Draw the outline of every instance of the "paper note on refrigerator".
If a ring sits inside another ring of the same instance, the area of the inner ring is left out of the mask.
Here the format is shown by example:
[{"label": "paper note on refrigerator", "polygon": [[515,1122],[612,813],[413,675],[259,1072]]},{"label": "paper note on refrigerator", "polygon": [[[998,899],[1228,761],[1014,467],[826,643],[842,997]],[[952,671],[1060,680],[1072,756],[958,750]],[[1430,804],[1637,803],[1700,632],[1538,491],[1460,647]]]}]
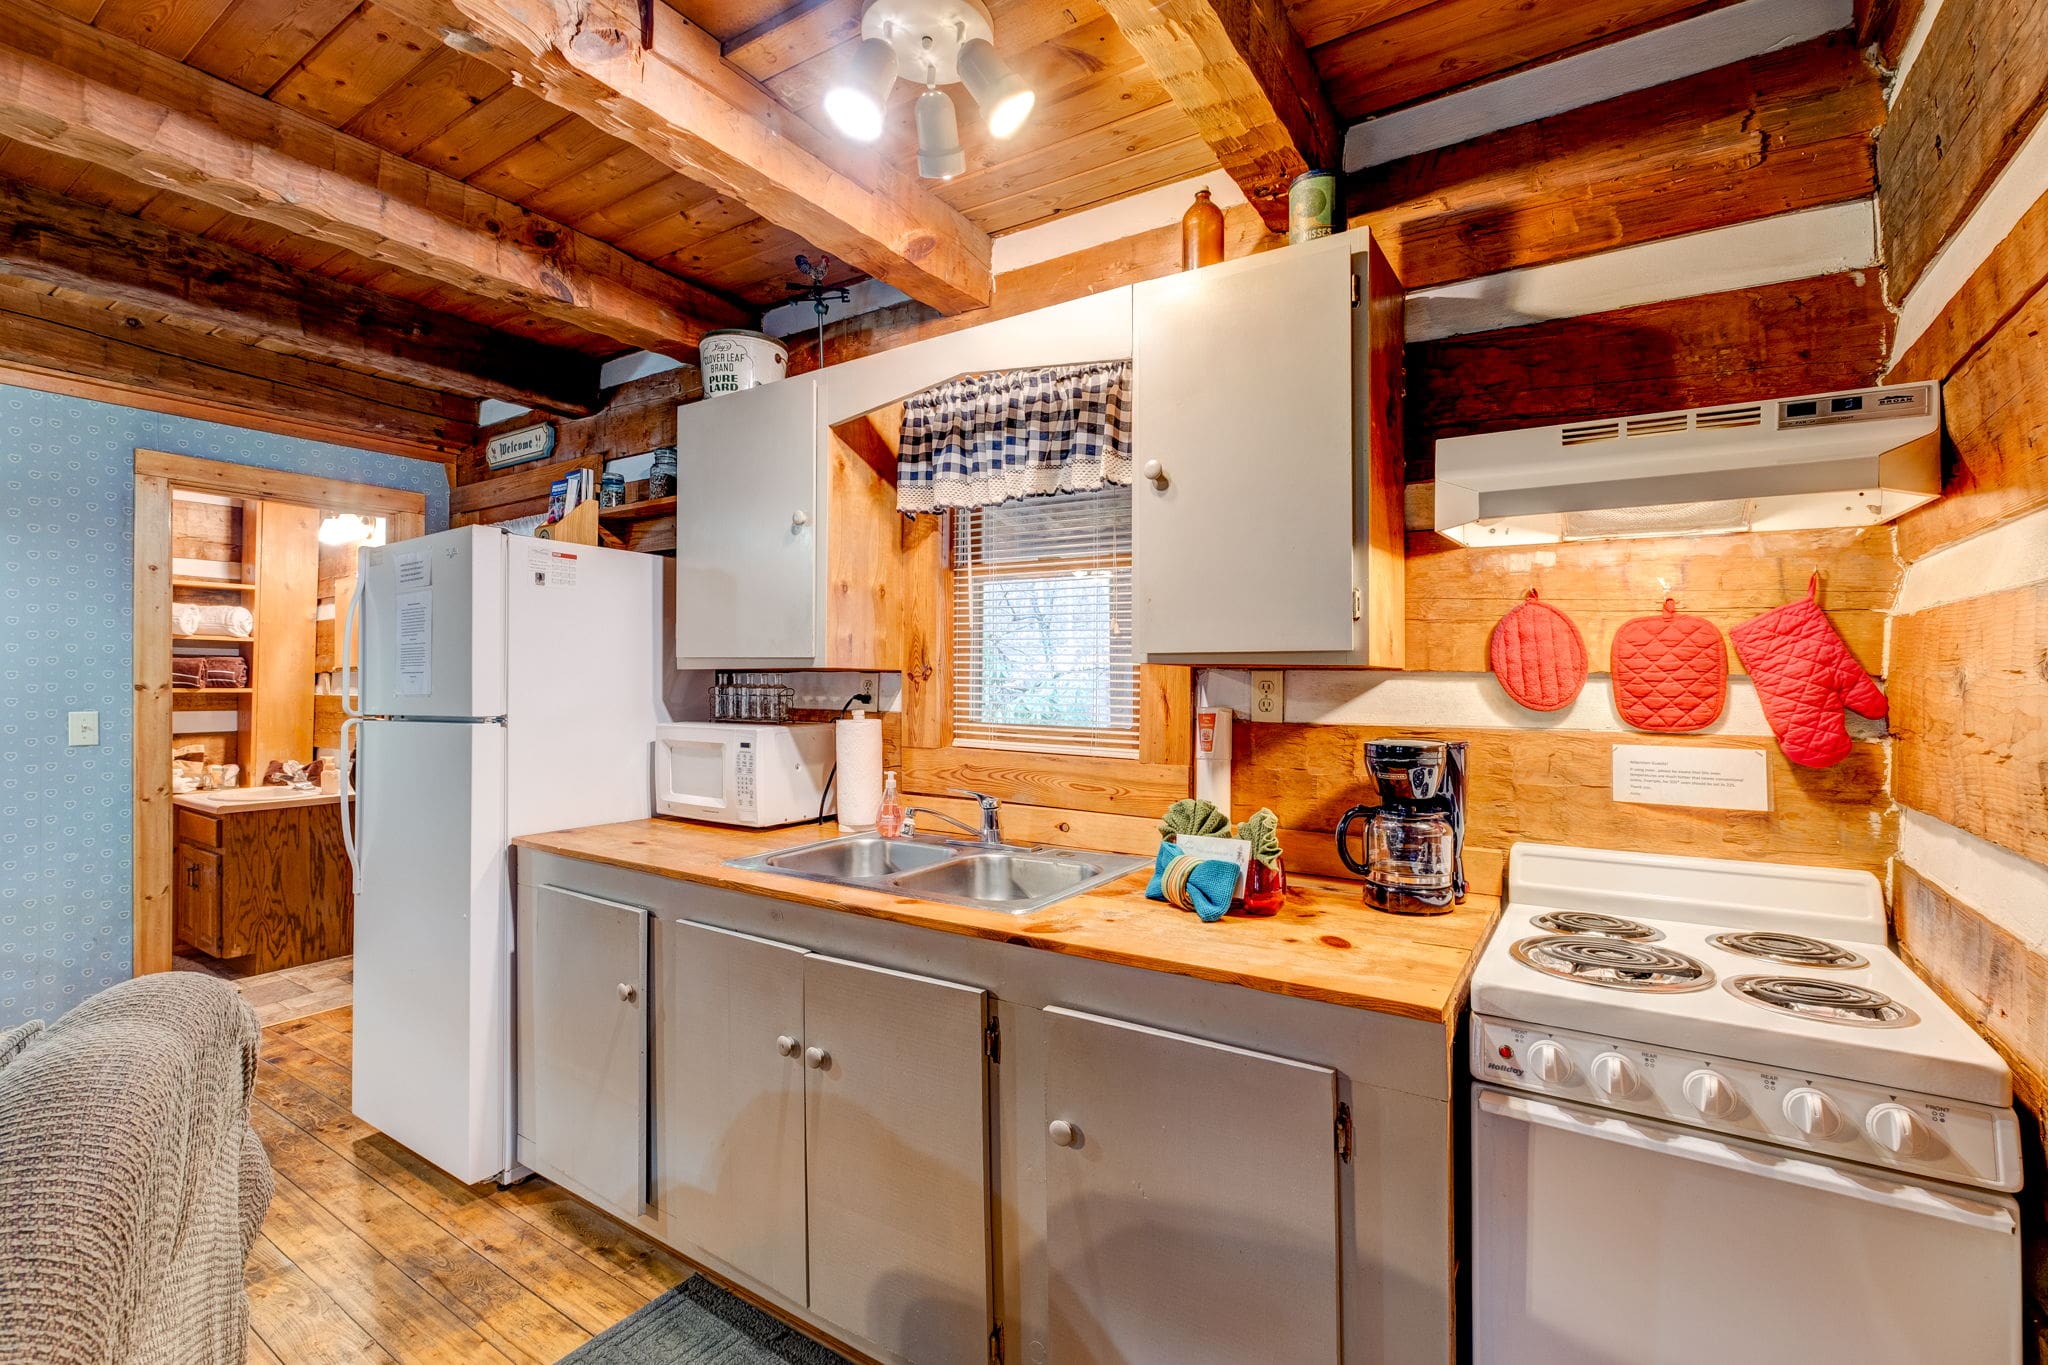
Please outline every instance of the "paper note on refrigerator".
[{"label": "paper note on refrigerator", "polygon": [[405,590],[422,589],[432,586],[432,562],[429,554],[426,550],[398,551],[393,556],[397,589]]},{"label": "paper note on refrigerator", "polygon": [[432,591],[415,591],[396,594],[396,646],[395,655],[397,678],[396,693],[400,696],[429,696],[432,691]]}]

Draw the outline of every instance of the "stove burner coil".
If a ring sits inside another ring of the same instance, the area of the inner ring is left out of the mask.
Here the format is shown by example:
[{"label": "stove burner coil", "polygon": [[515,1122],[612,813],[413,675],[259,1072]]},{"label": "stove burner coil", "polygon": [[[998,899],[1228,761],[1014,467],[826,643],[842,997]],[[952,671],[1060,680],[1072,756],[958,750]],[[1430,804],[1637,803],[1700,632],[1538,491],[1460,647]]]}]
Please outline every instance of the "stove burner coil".
[{"label": "stove burner coil", "polygon": [[1829,969],[1853,969],[1868,965],[1867,959],[1848,948],[1809,936],[1771,931],[1714,934],[1708,942],[1732,953],[1803,967]]},{"label": "stove burner coil", "polygon": [[1661,940],[1664,936],[1661,931],[1635,921],[1594,912],[1563,910],[1544,913],[1531,920],[1532,927],[1559,935],[1580,935],[1647,943]]},{"label": "stove burner coil", "polygon": [[1764,1008],[1824,1022],[1866,1027],[1897,1027],[1917,1023],[1917,1015],[1906,1006],[1877,991],[1844,982],[1794,976],[1762,975],[1731,978],[1724,983],[1725,989],[1738,998]]},{"label": "stove burner coil", "polygon": [[1711,970],[1695,959],[1667,949],[1597,937],[1554,935],[1523,939],[1510,946],[1511,955],[1528,966],[1558,978],[1616,989],[1646,992],[1683,992],[1704,989],[1714,980]]}]

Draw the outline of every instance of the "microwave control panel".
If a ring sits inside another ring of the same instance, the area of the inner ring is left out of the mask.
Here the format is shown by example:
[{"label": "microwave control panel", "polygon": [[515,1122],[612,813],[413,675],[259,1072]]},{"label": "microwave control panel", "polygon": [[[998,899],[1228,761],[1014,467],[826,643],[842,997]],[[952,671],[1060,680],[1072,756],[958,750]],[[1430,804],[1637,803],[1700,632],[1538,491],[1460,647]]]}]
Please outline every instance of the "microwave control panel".
[{"label": "microwave control panel", "polygon": [[742,740],[737,743],[735,759],[735,799],[740,812],[753,812],[756,807],[756,755],[752,741]]}]

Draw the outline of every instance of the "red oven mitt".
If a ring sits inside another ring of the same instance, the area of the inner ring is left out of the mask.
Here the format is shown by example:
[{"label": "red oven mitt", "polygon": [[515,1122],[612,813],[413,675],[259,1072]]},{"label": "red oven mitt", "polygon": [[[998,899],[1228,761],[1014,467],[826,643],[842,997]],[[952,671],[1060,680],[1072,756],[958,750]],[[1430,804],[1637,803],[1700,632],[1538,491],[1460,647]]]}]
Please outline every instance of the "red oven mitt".
[{"label": "red oven mitt", "polygon": [[1887,698],[1859,664],[1816,601],[1818,575],[1813,576],[1806,599],[1776,608],[1733,629],[1729,638],[1756,688],[1766,717],[1787,758],[1806,767],[1828,767],[1846,757],[1852,746],[1841,711],[1846,707],[1873,719],[1887,715]]},{"label": "red oven mitt", "polygon": [[1588,674],[1588,654],[1577,626],[1562,612],[1537,600],[1537,591],[1531,587],[1523,600],[1497,623],[1489,643],[1489,667],[1513,700],[1532,711],[1557,711],[1569,706],[1581,691]]},{"label": "red oven mitt", "polygon": [[1728,676],[1727,651],[1718,627],[1703,617],[1677,614],[1674,600],[1666,598],[1660,615],[1634,618],[1617,629],[1611,645],[1610,670],[1616,707],[1623,721],[1635,729],[1654,732],[1681,733],[1699,730],[1715,723],[1724,708]]}]

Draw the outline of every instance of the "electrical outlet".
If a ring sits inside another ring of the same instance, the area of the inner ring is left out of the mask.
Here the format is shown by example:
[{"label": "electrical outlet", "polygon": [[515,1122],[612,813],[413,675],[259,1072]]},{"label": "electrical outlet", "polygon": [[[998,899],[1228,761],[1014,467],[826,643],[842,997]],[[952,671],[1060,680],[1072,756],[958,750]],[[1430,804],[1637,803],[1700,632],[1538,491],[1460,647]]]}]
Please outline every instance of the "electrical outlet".
[{"label": "electrical outlet", "polygon": [[870,709],[880,709],[881,699],[878,673],[860,673],[858,677],[858,691],[866,694],[869,700],[865,705]]},{"label": "electrical outlet", "polygon": [[99,744],[99,717],[97,711],[72,711],[68,717],[68,745],[73,746],[95,746]]},{"label": "electrical outlet", "polygon": [[1250,719],[1254,722],[1281,722],[1284,717],[1284,672],[1277,670],[1253,670],[1251,674],[1251,694]]}]

